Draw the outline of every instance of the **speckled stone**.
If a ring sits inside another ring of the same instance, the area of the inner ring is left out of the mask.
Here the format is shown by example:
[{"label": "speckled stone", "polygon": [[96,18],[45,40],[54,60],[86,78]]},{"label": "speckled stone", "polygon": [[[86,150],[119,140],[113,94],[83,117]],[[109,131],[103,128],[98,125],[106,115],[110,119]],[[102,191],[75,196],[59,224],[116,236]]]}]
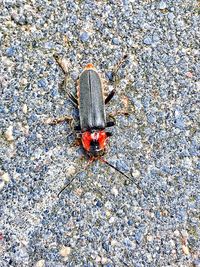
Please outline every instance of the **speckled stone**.
[{"label": "speckled stone", "polygon": [[82,34],[81,32],[80,38],[82,42],[87,42],[89,39],[89,34],[87,32],[83,32]]},{"label": "speckled stone", "polygon": [[[199,105],[197,97],[199,89],[199,15],[196,1],[185,0],[181,1],[112,1],[70,1],[47,1],[1,1],[0,54],[0,201],[0,266],[62,267],[67,266],[132,266],[136,267],[163,266],[199,266],[200,235],[198,215],[200,206],[199,187],[199,145],[200,141],[199,126]],[[105,159],[132,179],[128,180],[121,174],[100,161],[89,162],[78,140],[73,127],[79,123],[78,112],[67,97],[68,91],[77,96],[77,80],[87,63],[92,63],[101,75],[105,94],[116,88],[115,96],[106,106],[107,120],[115,120],[116,125],[105,129],[113,134],[107,141]],[[68,116],[73,119],[71,123],[65,122],[52,125],[53,119]],[[58,196],[63,187],[71,181],[70,185]],[[63,72],[57,61],[65,67]],[[124,55],[128,56],[120,66]]]}]

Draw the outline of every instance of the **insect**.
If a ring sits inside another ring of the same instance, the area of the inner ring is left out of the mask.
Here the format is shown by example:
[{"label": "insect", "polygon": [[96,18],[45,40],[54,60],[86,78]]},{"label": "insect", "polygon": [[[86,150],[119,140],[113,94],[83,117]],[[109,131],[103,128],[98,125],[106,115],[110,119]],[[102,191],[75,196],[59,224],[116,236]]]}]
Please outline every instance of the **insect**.
[{"label": "insect", "polygon": [[83,71],[80,76],[78,87],[78,101],[80,121],[80,127],[82,134],[82,143],[83,147],[89,156],[91,160],[100,158],[104,154],[107,140],[112,134],[104,129],[108,127],[114,126],[114,121],[107,122],[106,118],[105,109],[105,104],[109,102],[112,98],[115,92],[114,90],[104,99],[102,84],[100,77],[98,73],[92,64],[88,64]]},{"label": "insect", "polygon": [[[79,132],[81,137],[81,142],[84,149],[86,153],[89,157],[89,162],[94,162],[92,161],[99,160],[105,163],[119,172],[124,176],[130,180],[132,179],[116,167],[103,158],[104,153],[105,155],[107,141],[112,135],[112,133],[106,129],[115,125],[115,120],[107,121],[105,109],[105,105],[110,102],[110,101],[116,93],[116,89],[114,89],[109,93],[107,97],[104,96],[102,81],[100,76],[93,64],[90,63],[86,65],[83,71],[80,75],[78,82],[77,91],[77,97],[70,92],[67,92],[67,94],[72,103],[79,109],[79,125],[75,126],[75,130]],[[56,57],[57,61],[65,73],[66,72],[63,67],[60,60]],[[70,182],[61,190],[59,194],[75,179],[75,175]],[[66,119],[65,118],[60,120],[54,120],[54,123],[60,122]]]}]

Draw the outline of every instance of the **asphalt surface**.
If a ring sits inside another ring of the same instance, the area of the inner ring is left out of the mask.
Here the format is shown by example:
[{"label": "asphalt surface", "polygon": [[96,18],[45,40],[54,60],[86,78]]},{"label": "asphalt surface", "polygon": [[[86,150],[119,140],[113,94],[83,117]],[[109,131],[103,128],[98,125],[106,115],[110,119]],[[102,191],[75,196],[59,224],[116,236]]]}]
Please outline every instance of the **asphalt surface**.
[{"label": "asphalt surface", "polygon": [[[199,1],[182,0],[170,1],[92,1],[0,1],[0,20],[0,193],[0,266],[40,267],[91,266],[177,267],[200,266],[200,215],[199,150],[200,146],[199,117],[199,99],[200,93],[199,70]],[[119,112],[125,108],[130,112],[128,116],[116,115],[117,125],[110,129],[114,135],[109,139],[105,158],[134,181],[129,181],[119,173],[101,162],[95,162],[85,167],[88,162],[80,146],[74,145],[76,137],[71,131],[70,124],[65,122],[55,125],[47,124],[53,119],[68,115],[78,122],[78,113],[66,96],[67,91],[76,92],[76,80],[87,63],[93,63],[101,75],[104,82],[105,94],[116,86],[117,94],[106,108],[107,114]],[[64,74],[53,57],[57,53],[64,61],[68,75],[66,85],[63,86]],[[111,83],[113,72],[124,55],[128,57],[118,70],[116,84]],[[58,198],[57,195],[64,185],[76,176],[75,180]]]}]

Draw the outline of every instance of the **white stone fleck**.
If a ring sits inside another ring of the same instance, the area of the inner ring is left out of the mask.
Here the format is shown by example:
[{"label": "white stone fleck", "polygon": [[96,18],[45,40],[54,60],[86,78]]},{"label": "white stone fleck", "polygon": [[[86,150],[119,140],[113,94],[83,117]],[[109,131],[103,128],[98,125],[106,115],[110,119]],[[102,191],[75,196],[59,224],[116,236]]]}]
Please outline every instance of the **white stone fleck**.
[{"label": "white stone fleck", "polygon": [[108,262],[108,258],[104,257],[101,258],[101,262],[103,265],[106,264]]},{"label": "white stone fleck", "polygon": [[189,255],[190,251],[189,253],[189,249],[188,246],[184,245],[182,247],[183,252],[185,255]]},{"label": "white stone fleck", "polygon": [[42,259],[38,261],[37,261],[35,265],[33,266],[36,267],[45,267],[45,261],[46,260]]},{"label": "white stone fleck", "polygon": [[166,2],[162,1],[161,1],[159,5],[159,9],[162,10],[167,8],[167,6]]},{"label": "white stone fleck", "polygon": [[10,177],[8,173],[4,173],[1,177],[2,180],[7,183],[10,181]]},{"label": "white stone fleck", "polygon": [[136,178],[140,177],[140,171],[136,169],[133,169],[132,173],[131,173],[134,178]]},{"label": "white stone fleck", "polygon": [[96,261],[98,264],[101,260],[101,257],[99,256],[96,257]]},{"label": "white stone fleck", "polygon": [[115,219],[115,217],[112,217],[109,219],[109,223],[114,223]]},{"label": "white stone fleck", "polygon": [[115,187],[114,187],[111,189],[111,193],[116,197],[118,194],[118,189]]},{"label": "white stone fleck", "polygon": [[24,128],[22,129],[25,136],[28,136],[29,132],[29,127],[30,126],[26,125],[22,127]]},{"label": "white stone fleck", "polygon": [[71,248],[70,247],[62,246],[63,247],[59,250],[61,251],[59,252],[62,257],[66,257],[70,254],[71,250]]},{"label": "white stone fleck", "polygon": [[5,137],[7,140],[8,141],[13,141],[14,140],[13,133],[13,126],[12,125],[8,127],[5,133]]},{"label": "white stone fleck", "polygon": [[174,234],[177,238],[180,234],[181,233],[177,230],[176,231],[175,229]]},{"label": "white stone fleck", "polygon": [[5,184],[6,183],[2,180],[0,180],[0,190],[2,190]]},{"label": "white stone fleck", "polygon": [[76,170],[74,166],[72,165],[68,167],[67,170],[67,174],[66,172],[67,176],[71,176],[71,175],[75,174]]},{"label": "white stone fleck", "polygon": [[23,113],[25,113],[26,114],[28,110],[28,108],[26,104],[24,104],[22,108]]}]

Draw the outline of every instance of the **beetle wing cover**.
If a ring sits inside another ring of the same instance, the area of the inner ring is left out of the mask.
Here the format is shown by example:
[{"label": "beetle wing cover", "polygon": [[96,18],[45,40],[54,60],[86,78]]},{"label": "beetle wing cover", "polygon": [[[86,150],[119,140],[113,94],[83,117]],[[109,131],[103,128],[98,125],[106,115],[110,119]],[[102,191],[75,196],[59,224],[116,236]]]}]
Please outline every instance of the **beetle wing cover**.
[{"label": "beetle wing cover", "polygon": [[79,110],[81,129],[84,131],[92,129],[104,129],[105,127],[106,122],[105,111],[105,107],[102,86],[100,77],[96,71],[92,69],[91,69],[83,71],[80,77],[80,93],[79,106]]}]

